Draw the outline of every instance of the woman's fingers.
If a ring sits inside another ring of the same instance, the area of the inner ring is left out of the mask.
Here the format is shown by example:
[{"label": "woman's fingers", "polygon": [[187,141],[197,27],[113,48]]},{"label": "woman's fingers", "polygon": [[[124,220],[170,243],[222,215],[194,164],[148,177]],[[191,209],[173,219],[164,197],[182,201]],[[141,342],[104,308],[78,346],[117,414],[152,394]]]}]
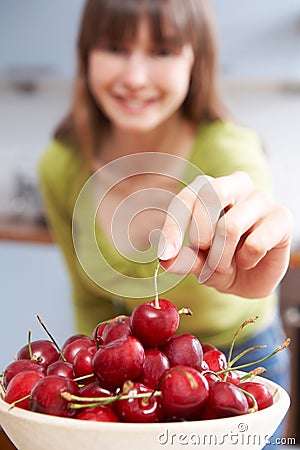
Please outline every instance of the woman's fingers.
[{"label": "woman's fingers", "polygon": [[199,190],[212,179],[203,175],[196,178],[192,183],[181,190],[179,194],[173,197],[166,212],[166,219],[161,230],[161,237],[158,246],[158,258],[162,260],[168,260],[174,258],[178,253],[183,244],[184,236],[193,216],[194,208],[196,203]]},{"label": "woman's fingers", "polygon": [[[168,260],[174,258],[178,253],[183,244],[184,236],[189,226],[189,234],[188,238],[191,246],[198,249],[205,250],[211,246],[215,232],[216,225],[224,209],[233,205],[249,194],[253,188],[253,184],[249,176],[241,171],[234,174],[216,179],[210,177],[202,176],[197,177],[191,184],[187,186],[176,196],[172,200],[167,211],[167,216],[165,222],[161,231],[162,233],[158,249],[158,257],[162,260]],[[219,228],[221,236],[222,221]]]},{"label": "woman's fingers", "polygon": [[237,249],[246,238],[247,234],[251,234],[270,212],[274,207],[268,195],[261,191],[255,190],[247,197],[237,203],[220,218],[217,224],[214,237],[211,246],[207,263],[209,268],[216,268],[221,273],[226,273],[229,269],[232,263],[233,258]]},{"label": "woman's fingers", "polygon": [[[197,178],[194,185],[185,188],[172,201],[168,210],[168,216],[162,229],[165,247],[161,259],[161,264],[164,269],[173,273],[184,275],[191,273],[195,274],[200,282],[224,292],[242,296],[256,298],[269,295],[278,284],[287,269],[293,225],[291,213],[287,209],[277,205],[263,192],[256,189],[248,176],[240,171],[230,176],[213,179],[203,184],[197,192]],[[187,246],[183,236],[189,227],[189,241]]]},{"label": "woman's fingers", "polygon": [[243,243],[237,251],[235,257],[237,266],[244,270],[248,270],[254,267],[262,260],[264,256],[274,248],[286,247],[290,245],[293,225],[293,220],[290,211],[283,207],[273,206],[265,217],[258,224],[246,238]]}]

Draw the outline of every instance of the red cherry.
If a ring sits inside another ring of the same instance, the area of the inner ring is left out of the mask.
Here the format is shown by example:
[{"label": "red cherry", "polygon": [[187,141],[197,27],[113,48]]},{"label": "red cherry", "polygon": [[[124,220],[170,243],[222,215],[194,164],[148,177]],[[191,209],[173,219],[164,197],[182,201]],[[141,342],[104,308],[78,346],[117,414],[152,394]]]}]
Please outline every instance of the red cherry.
[{"label": "red cherry", "polygon": [[220,374],[220,378],[226,380],[226,381],[231,383],[237,386],[240,384],[240,377],[237,371],[233,370],[230,370],[230,371],[226,373]]},{"label": "red cherry", "polygon": [[186,419],[193,415],[204,405],[208,398],[209,394],[209,386],[207,381],[203,375],[197,370],[188,366],[175,366],[168,370],[163,377],[161,388],[162,395],[161,400],[163,408],[167,416],[176,419]]},{"label": "red cherry", "polygon": [[202,419],[211,419],[227,417],[246,414],[248,413],[248,403],[245,394],[236,386],[231,383],[223,381],[215,381],[217,382],[210,384],[209,397],[200,415]]},{"label": "red cherry", "polygon": [[203,375],[206,379],[208,382],[210,388],[211,386],[211,385],[215,383],[215,382],[220,380],[218,376],[212,372],[205,372],[207,373],[203,373]]},{"label": "red cherry", "polygon": [[115,389],[122,386],[125,381],[135,379],[140,375],[143,365],[145,357],[144,349],[139,340],[132,336],[128,336],[109,343],[105,345],[100,346],[93,359],[93,371],[99,380],[101,385],[106,388],[111,389]]},{"label": "red cherry", "polygon": [[177,331],[179,324],[179,315],[177,309],[170,301],[163,299],[159,299],[159,309],[156,305],[155,301],[147,302],[136,307],[133,311],[131,317],[131,327],[132,335],[139,339],[143,345],[150,347],[156,347],[164,345],[175,333]]},{"label": "red cherry", "polygon": [[202,360],[201,365],[200,372],[208,371],[209,369],[209,367],[205,360]]},{"label": "red cherry", "polygon": [[76,414],[76,410],[69,408],[69,402],[62,397],[61,393],[66,391],[77,396],[79,395],[79,389],[75,381],[56,375],[48,375],[37,382],[32,389],[29,403],[29,407],[31,411],[52,415],[64,417],[72,417]]},{"label": "red cherry", "polygon": [[[160,399],[153,395],[150,399],[144,398],[132,398],[121,400],[117,400],[115,404],[115,410],[123,422],[130,422],[145,423],[158,422],[163,419],[164,415],[161,405]],[[127,394],[128,395],[133,397],[138,394],[143,393],[149,393],[149,397],[153,393],[152,389],[142,384],[143,383],[134,382],[131,388]]]},{"label": "red cherry", "polygon": [[157,349],[145,349],[145,358],[142,370],[140,376],[138,377],[138,381],[143,384],[153,389],[156,389],[162,376],[170,367],[169,361],[165,354],[161,351]]},{"label": "red cherry", "polygon": [[208,351],[204,354],[203,359],[207,364],[210,370],[214,372],[218,372],[226,369],[227,367],[227,359],[224,353],[216,349],[213,349]]},{"label": "red cherry", "polygon": [[201,364],[203,360],[203,354],[202,347],[198,339],[194,336],[190,334],[181,334],[172,337],[161,349],[168,359],[171,367],[179,365],[183,365],[192,367],[198,370],[202,370]]},{"label": "red cherry", "polygon": [[[20,372],[14,376],[12,380],[8,384],[5,396],[5,401],[9,403],[13,403],[18,400],[29,395],[31,393],[32,389],[37,382],[39,380],[45,376],[43,373],[36,371],[25,370],[22,372]],[[17,403],[17,407],[24,409],[29,409],[29,398]]]},{"label": "red cherry", "polygon": [[[114,395],[110,391],[101,387],[98,380],[95,380],[85,385],[80,388],[80,396],[83,397],[108,397]],[[110,406],[113,404],[110,404],[106,406]]]},{"label": "red cherry", "polygon": [[96,344],[94,340],[83,338],[79,338],[69,343],[64,347],[63,354],[66,360],[73,364],[76,354],[83,348],[88,348],[94,346],[95,346],[96,349]]},{"label": "red cherry", "polygon": [[103,343],[102,334],[107,324],[108,323],[99,323],[94,329],[92,333],[93,339],[96,342],[97,346],[102,345]]},{"label": "red cherry", "polygon": [[63,354],[64,352],[64,350],[66,346],[72,342],[77,340],[80,339],[85,339],[90,340],[90,337],[87,335],[79,333],[72,335],[68,338],[66,340],[63,345],[61,349]]},{"label": "red cherry", "polygon": [[90,407],[85,408],[77,414],[76,419],[93,421],[106,422],[120,422],[118,416],[114,413],[110,407],[103,405],[100,406]]},{"label": "red cherry", "polygon": [[[73,365],[75,376],[77,378],[93,374],[93,370],[92,361],[97,349],[95,345],[93,345],[93,346],[81,348],[76,354],[74,358]],[[90,379],[85,379],[87,380],[82,380],[82,382],[88,382],[92,380]]]},{"label": "red cherry", "polygon": [[[263,385],[262,383],[254,382],[243,382],[239,384],[240,388],[248,392],[253,395],[257,403],[258,409],[259,410],[265,409],[273,404],[273,398],[272,394],[267,386]],[[252,401],[250,397],[246,396],[248,403],[249,407],[251,408],[254,406]]]},{"label": "red cherry", "polygon": [[33,361],[29,359],[20,359],[14,361],[8,365],[4,371],[3,376],[2,382],[4,387],[6,388],[7,387],[9,383],[16,374],[22,372],[26,370],[35,371],[42,373],[45,373],[45,369],[35,361]]},{"label": "red cherry", "polygon": [[48,366],[47,371],[47,375],[58,375],[64,377],[73,379],[74,377],[74,373],[73,366],[70,362],[58,360]]},{"label": "red cherry", "polygon": [[106,344],[114,340],[131,335],[130,322],[130,317],[129,317],[122,316],[112,320],[112,322],[106,325],[102,332],[102,336],[101,336],[104,344]]},{"label": "red cherry", "polygon": [[[39,364],[45,368],[47,368],[49,365],[58,360],[60,355],[58,350],[52,341],[46,340],[39,340],[31,342],[31,349],[33,357],[32,359],[37,361]],[[26,345],[20,349],[17,354],[16,359],[31,359],[30,356],[28,345]]]},{"label": "red cherry", "polygon": [[205,354],[207,352],[211,350],[214,350],[218,349],[216,347],[212,345],[207,343],[203,343],[202,346],[203,354]]}]

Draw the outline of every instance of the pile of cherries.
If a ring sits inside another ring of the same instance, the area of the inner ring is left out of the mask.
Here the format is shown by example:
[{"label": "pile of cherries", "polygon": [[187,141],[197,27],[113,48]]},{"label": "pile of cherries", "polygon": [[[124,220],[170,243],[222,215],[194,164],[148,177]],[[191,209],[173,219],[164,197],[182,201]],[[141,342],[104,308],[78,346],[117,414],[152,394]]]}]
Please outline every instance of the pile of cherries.
[{"label": "pile of cherries", "polygon": [[78,334],[68,337],[61,349],[38,317],[51,339],[32,341],[19,350],[14,361],[7,366],[2,375],[3,399],[13,406],[41,413],[78,419],[115,422],[160,422],[211,419],[245,414],[265,408],[273,404],[273,394],[265,385],[254,381],[251,372],[243,376],[231,365],[237,358],[231,361],[220,350],[208,344],[201,344],[197,338],[190,334],[177,334],[181,313],[190,313],[185,309],[178,311],[170,301],[159,298],[136,307],[130,316],[119,316],[99,325],[94,329],[92,338],[86,335]]}]

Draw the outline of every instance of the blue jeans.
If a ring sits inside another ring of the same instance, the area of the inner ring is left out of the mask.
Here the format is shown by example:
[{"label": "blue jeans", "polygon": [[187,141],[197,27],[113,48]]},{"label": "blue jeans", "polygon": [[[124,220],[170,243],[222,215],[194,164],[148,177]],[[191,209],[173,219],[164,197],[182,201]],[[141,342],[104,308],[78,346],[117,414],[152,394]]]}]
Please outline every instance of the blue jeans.
[{"label": "blue jeans", "polygon": [[[236,365],[239,365],[257,360],[272,352],[277,347],[285,341],[286,336],[279,313],[272,323],[264,330],[241,344],[234,347],[233,353],[233,357],[250,347],[258,345],[265,345],[266,348],[251,351],[247,354],[237,361]],[[261,366],[267,370],[262,376],[273,381],[283,387],[288,392],[290,392],[291,375],[290,366],[290,350],[286,348],[265,361],[256,365],[245,368],[245,371],[248,372],[256,367]],[[286,424],[284,420],[274,434],[272,440],[274,443],[275,438],[284,436]],[[220,348],[220,350],[227,354],[229,349],[227,348]],[[270,447],[269,445],[264,448]]]}]

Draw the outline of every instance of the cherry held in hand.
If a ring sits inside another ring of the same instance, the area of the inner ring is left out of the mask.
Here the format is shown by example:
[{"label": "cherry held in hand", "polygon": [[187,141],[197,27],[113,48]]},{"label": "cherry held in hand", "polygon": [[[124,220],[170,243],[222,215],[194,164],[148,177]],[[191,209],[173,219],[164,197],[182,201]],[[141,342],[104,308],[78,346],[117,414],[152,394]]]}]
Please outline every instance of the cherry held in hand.
[{"label": "cherry held in hand", "polygon": [[152,301],[144,303],[136,307],[132,313],[131,318],[131,327],[132,335],[139,339],[144,346],[151,347],[156,347],[161,346],[164,344],[174,335],[178,328],[179,324],[179,314],[175,306],[170,301],[163,299],[158,299],[158,302]]}]

